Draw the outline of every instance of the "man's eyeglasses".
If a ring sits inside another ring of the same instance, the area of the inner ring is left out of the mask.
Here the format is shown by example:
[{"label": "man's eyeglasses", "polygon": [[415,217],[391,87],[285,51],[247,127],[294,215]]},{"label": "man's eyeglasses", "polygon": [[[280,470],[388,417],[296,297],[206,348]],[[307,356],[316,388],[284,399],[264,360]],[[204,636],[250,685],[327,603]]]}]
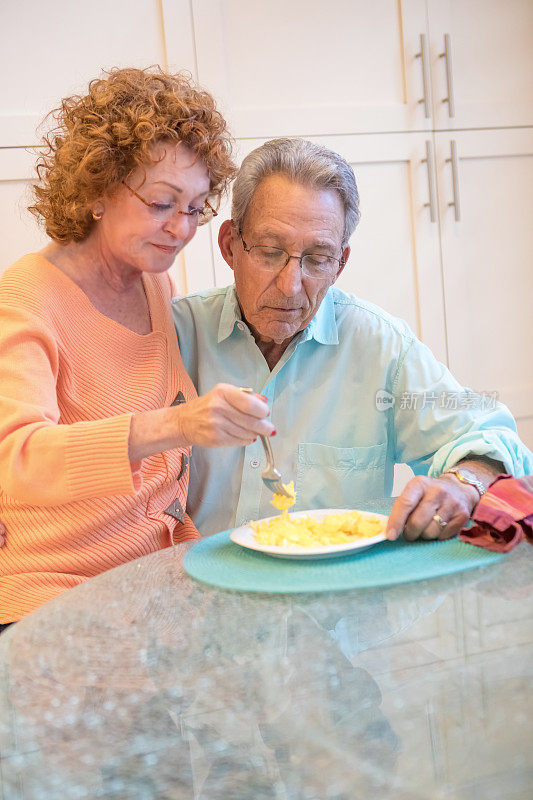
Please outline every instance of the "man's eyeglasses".
[{"label": "man's eyeglasses", "polygon": [[154,201],[149,201],[144,198],[123,181],[123,185],[147,207],[154,218],[162,222],[168,222],[176,213],[182,215],[193,217],[197,220],[198,225],[204,224],[216,216],[218,212],[206,200],[203,208],[198,208],[190,207],[188,211],[183,211],[176,208],[176,203],[161,203]]},{"label": "man's eyeglasses", "polygon": [[309,253],[299,256],[291,255],[284,249],[268,245],[253,245],[248,247],[240,231],[239,234],[245,251],[249,254],[253,264],[259,268],[274,273],[279,272],[284,269],[292,258],[298,259],[302,275],[313,278],[321,278],[329,276],[340,267],[344,265],[345,261],[328,255],[313,253]]}]

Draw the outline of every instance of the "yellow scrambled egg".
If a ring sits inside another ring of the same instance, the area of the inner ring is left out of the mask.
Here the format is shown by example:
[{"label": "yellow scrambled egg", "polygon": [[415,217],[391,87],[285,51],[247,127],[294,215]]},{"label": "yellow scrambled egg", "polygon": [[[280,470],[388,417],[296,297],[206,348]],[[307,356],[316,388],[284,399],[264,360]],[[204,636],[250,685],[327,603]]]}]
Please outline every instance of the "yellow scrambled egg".
[{"label": "yellow scrambled egg", "polygon": [[290,496],[274,493],[270,503],[277,509],[284,512],[287,512],[289,508],[293,506],[295,502],[295,497],[294,482],[292,481],[288,484],[282,484],[283,487]]},{"label": "yellow scrambled egg", "polygon": [[280,516],[266,522],[251,522],[255,540],[260,544],[289,547],[294,545],[307,547],[348,543],[363,537],[373,537],[384,530],[384,522],[379,517],[355,511],[327,515],[321,523],[311,517],[291,518],[287,510],[296,502],[293,482],[283,486],[291,497],[275,494],[270,504],[283,512]]}]

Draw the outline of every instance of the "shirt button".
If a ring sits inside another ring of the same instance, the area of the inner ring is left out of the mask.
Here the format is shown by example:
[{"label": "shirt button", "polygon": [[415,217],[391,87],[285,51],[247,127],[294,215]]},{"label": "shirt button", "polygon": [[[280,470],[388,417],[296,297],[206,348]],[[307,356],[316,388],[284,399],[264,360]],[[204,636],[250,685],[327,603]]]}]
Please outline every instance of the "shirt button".
[{"label": "shirt button", "polygon": [[250,466],[253,468],[257,468],[260,464],[260,461],[256,459],[252,459],[250,462]]},{"label": "shirt button", "polygon": [[237,326],[239,330],[243,331],[245,327],[244,323],[240,322],[237,322]]}]

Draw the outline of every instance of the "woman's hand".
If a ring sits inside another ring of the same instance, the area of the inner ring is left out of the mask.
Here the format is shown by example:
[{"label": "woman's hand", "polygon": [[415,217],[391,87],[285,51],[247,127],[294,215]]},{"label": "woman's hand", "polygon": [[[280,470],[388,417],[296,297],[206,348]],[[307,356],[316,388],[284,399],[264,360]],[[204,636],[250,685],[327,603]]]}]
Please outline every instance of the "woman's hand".
[{"label": "woman's hand", "polygon": [[259,434],[270,436],[275,429],[268,419],[269,411],[268,405],[259,395],[244,392],[238,387],[222,383],[216,385],[210,392],[192,401],[175,407],[176,431],[181,446],[193,445],[207,447],[232,446],[246,446],[256,439]]},{"label": "woman's hand", "polygon": [[148,456],[179,447],[198,446],[208,447],[231,446],[247,446],[260,434],[270,436],[275,429],[268,419],[269,407],[260,395],[244,392],[241,388],[228,384],[217,384],[211,391],[200,397],[180,405],[136,414],[132,417],[128,447],[130,463],[135,463]]}]

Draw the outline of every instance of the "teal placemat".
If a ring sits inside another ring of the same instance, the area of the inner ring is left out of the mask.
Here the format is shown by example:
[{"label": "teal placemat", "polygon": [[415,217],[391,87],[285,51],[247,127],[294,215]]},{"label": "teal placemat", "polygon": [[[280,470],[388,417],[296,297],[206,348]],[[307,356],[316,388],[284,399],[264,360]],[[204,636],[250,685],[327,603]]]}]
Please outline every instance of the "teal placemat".
[{"label": "teal placemat", "polygon": [[184,567],[190,576],[211,585],[233,590],[272,593],[290,593],[332,591],[389,585],[434,577],[489,564],[502,559],[503,555],[487,551],[456,539],[438,542],[383,542],[360,554],[331,559],[298,561],[276,558],[240,547],[230,540],[230,532],[226,531],[199,541],[187,552],[184,559]]}]

